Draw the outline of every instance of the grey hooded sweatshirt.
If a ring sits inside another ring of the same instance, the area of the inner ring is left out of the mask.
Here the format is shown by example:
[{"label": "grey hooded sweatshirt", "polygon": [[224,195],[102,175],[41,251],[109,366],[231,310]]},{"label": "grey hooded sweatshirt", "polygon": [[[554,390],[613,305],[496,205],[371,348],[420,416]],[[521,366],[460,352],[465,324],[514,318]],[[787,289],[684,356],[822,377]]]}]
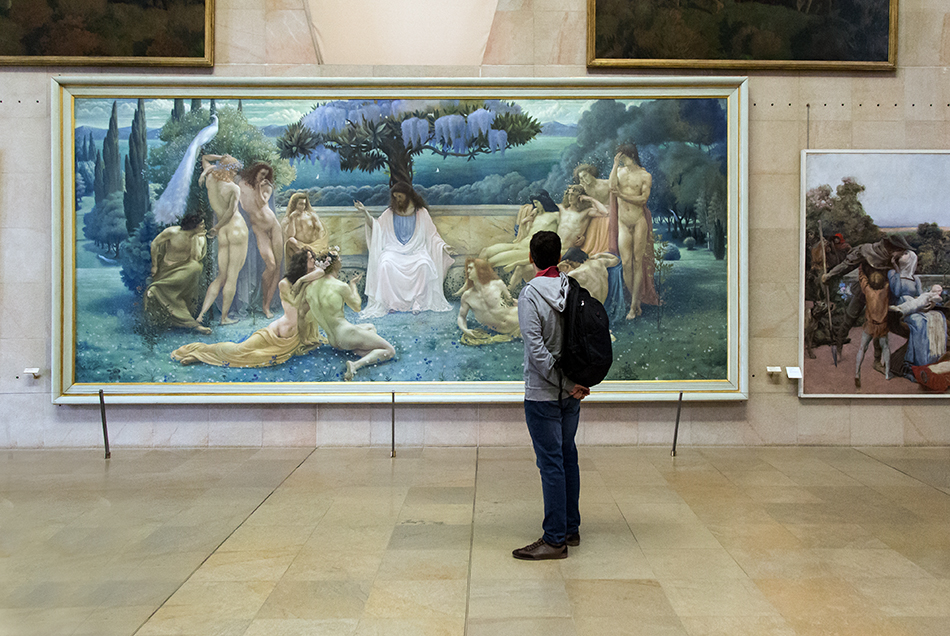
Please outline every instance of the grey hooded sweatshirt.
[{"label": "grey hooded sweatshirt", "polygon": [[[518,298],[518,318],[524,346],[525,401],[556,401],[561,397],[566,397],[576,384],[553,367],[556,360],[560,355],[563,340],[561,314],[564,309],[569,286],[567,276],[561,272],[560,277],[535,277],[524,286]],[[564,394],[560,393],[559,388],[563,388]]]}]

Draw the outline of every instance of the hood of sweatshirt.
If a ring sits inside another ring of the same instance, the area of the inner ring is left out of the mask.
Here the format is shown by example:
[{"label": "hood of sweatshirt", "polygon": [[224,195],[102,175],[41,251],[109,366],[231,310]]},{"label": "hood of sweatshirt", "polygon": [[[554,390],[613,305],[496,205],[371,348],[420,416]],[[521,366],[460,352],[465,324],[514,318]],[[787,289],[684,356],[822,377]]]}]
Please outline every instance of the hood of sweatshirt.
[{"label": "hood of sweatshirt", "polygon": [[537,277],[531,280],[530,284],[547,303],[557,312],[562,312],[566,303],[566,298],[569,287],[567,276],[562,273],[558,278],[544,277]]}]

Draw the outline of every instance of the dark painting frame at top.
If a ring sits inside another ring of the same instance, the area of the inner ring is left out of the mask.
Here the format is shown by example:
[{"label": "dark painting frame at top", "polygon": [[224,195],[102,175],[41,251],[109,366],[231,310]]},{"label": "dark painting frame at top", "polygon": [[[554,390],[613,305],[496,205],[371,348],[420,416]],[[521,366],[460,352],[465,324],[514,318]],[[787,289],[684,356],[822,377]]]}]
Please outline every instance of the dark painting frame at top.
[{"label": "dark painting frame at top", "polygon": [[50,0],[4,0],[0,5],[0,66],[140,66],[213,67],[214,29],[214,0],[169,0],[159,3],[148,0],[106,0],[99,6],[90,6],[85,14],[78,14],[75,8],[66,9]]},{"label": "dark painting frame at top", "polygon": [[630,68],[634,67],[720,69],[893,71],[896,67],[898,0],[849,0],[834,4],[826,0],[596,0],[588,0],[587,64],[595,68]]}]

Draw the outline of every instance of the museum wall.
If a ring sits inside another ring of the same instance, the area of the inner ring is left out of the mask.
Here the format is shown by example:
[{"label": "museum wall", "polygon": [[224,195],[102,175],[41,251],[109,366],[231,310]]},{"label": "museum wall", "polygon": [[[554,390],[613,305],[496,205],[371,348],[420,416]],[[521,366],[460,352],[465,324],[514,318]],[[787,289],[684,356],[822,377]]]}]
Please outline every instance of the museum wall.
[{"label": "museum wall", "polygon": [[[946,149],[950,140],[950,10],[944,0],[900,0],[898,70],[891,73],[750,72],[749,169],[749,400],[735,403],[687,402],[682,408],[679,445],[950,445],[947,400],[895,399],[798,399],[796,381],[766,375],[766,365],[798,365],[800,151],[804,149]],[[511,77],[585,77],[586,0],[499,0],[482,65],[474,66],[319,65],[303,4],[298,0],[217,0],[214,69],[3,68],[0,72],[0,406],[0,447],[93,447],[102,443],[98,406],[53,406],[50,398],[51,310],[50,78],[58,74],[181,74],[246,77],[414,77],[418,76]],[[108,421],[112,446],[276,446],[389,445],[391,420],[390,406],[292,405],[239,405],[109,406]],[[397,407],[396,412],[397,445],[512,445],[529,443],[520,404]],[[670,445],[677,408],[675,402],[628,404],[585,403],[578,438],[582,444]],[[26,367],[41,367],[39,379],[23,373]]]}]

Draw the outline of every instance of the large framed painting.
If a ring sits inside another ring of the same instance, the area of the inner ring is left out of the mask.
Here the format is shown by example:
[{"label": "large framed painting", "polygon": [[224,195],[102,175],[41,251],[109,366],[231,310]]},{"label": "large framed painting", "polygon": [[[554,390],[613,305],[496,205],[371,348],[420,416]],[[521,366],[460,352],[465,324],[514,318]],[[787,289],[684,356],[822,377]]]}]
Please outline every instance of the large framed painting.
[{"label": "large framed painting", "polygon": [[946,204],[950,190],[950,151],[802,151],[801,365],[804,373],[800,385],[800,397],[950,397],[950,357],[947,353],[947,320],[950,315],[946,290],[950,290],[950,212]]},{"label": "large framed painting", "polygon": [[587,60],[590,67],[640,67],[795,70],[895,70],[896,64],[898,0],[846,0],[834,3],[829,0],[702,0],[691,2],[671,0],[588,0]]},{"label": "large framed painting", "polygon": [[65,2],[61,0],[0,0],[0,65],[87,66],[213,66],[214,0],[98,0],[90,2]]},{"label": "large framed painting", "polygon": [[529,260],[529,241],[540,231],[556,232],[562,244],[562,269],[589,289],[611,315],[614,363],[592,400],[745,399],[747,390],[746,249],[747,165],[747,85],[744,78],[360,80],[66,77],[53,79],[54,228],[55,234],[53,398],[56,403],[93,402],[101,389],[112,402],[336,401],[401,402],[517,401],[523,398],[523,347],[517,319],[519,290],[536,274]]}]

